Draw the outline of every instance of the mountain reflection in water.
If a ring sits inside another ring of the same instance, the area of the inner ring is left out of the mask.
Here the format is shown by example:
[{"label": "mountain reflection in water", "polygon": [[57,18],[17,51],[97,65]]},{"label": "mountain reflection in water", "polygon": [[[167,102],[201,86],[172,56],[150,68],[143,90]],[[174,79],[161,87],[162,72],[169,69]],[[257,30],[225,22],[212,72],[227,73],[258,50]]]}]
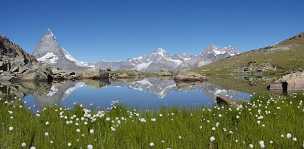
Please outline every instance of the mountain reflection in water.
[{"label": "mountain reflection in water", "polygon": [[145,78],[141,80],[119,80],[108,82],[90,80],[72,81],[68,81],[50,84],[41,82],[41,83],[34,82],[10,83],[0,83],[0,97],[10,99],[17,97],[22,99],[25,105],[34,111],[39,110],[45,106],[59,105],[60,106],[71,107],[76,104],[83,104],[84,106],[98,108],[105,108],[110,107],[114,100],[116,103],[117,101],[124,105],[140,109],[157,109],[161,107],[183,107],[210,106],[214,106],[216,96],[226,96],[232,99],[248,100],[251,94],[229,89],[225,89],[209,82],[197,83],[177,83],[173,80],[161,78]]}]

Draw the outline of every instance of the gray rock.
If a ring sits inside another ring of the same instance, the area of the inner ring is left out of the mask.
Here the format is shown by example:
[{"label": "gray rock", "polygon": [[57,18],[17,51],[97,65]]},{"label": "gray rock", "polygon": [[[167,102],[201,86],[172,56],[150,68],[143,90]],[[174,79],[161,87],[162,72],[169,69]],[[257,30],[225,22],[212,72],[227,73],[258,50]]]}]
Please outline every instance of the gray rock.
[{"label": "gray rock", "polygon": [[201,82],[207,80],[206,76],[201,75],[197,73],[191,72],[184,72],[177,74],[174,78],[174,80],[178,82],[178,81],[185,82],[197,82],[197,81]]},{"label": "gray rock", "polygon": [[292,73],[284,76],[278,80],[270,84],[267,88],[270,90],[276,90],[285,91],[283,90],[292,91],[299,91],[304,90],[304,72],[295,72],[297,73]]}]

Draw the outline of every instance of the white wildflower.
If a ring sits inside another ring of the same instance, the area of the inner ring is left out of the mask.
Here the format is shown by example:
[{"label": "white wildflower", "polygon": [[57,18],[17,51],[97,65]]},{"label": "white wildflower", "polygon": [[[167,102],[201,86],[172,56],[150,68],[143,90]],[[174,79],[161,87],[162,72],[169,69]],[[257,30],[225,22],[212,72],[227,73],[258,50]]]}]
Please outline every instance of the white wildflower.
[{"label": "white wildflower", "polygon": [[89,130],[90,134],[94,134],[94,129],[91,129]]},{"label": "white wildflower", "polygon": [[141,118],[139,119],[141,123],[142,122],[145,123],[146,122],[145,118]]},{"label": "white wildflower", "polygon": [[79,127],[78,129],[77,127],[76,132],[78,132],[79,134],[80,130]]},{"label": "white wildflower", "polygon": [[261,148],[265,148],[265,145],[263,140],[259,141],[259,143]]},{"label": "white wildflower", "polygon": [[155,146],[156,145],[152,142],[150,142],[149,145],[151,147]]},{"label": "white wildflower", "polygon": [[215,137],[213,136],[210,137],[210,142],[214,142],[215,141]]},{"label": "white wildflower", "polygon": [[292,137],[291,133],[287,133],[286,137],[288,138],[286,139],[290,139]]},{"label": "white wildflower", "polygon": [[88,144],[90,145],[87,145],[87,149],[93,149],[93,145],[92,144]]},{"label": "white wildflower", "polygon": [[111,131],[113,131],[113,132],[117,130],[115,128],[111,126]]},{"label": "white wildflower", "polygon": [[255,146],[253,144],[249,144],[249,148],[253,148]]}]

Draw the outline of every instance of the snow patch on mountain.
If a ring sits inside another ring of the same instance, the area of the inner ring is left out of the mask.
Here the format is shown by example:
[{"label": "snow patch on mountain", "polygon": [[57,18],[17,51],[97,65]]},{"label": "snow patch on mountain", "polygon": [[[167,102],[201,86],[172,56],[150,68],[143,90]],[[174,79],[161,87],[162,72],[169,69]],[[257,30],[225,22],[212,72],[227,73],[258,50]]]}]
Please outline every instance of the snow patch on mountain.
[{"label": "snow patch on mountain", "polygon": [[75,62],[75,64],[81,67],[89,67],[93,68],[96,66],[92,65],[89,65],[89,63],[81,61],[78,60],[71,55],[66,49],[62,48],[65,56],[67,59],[73,62]]},{"label": "snow patch on mountain", "polygon": [[135,69],[139,71],[141,71],[147,69],[152,62],[151,60],[150,62],[144,63],[142,63],[135,65]]},{"label": "snow patch on mountain", "polygon": [[49,52],[47,53],[43,56],[37,59],[38,61],[43,62],[49,63],[52,64],[56,64],[58,59],[58,58],[53,52]]}]

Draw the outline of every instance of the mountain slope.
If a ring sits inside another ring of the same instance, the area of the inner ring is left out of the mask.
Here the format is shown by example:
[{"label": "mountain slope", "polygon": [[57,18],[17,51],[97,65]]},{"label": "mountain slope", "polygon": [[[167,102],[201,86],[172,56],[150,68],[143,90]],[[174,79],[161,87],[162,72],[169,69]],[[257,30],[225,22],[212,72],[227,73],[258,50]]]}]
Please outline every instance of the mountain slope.
[{"label": "mountain slope", "polygon": [[18,45],[12,42],[7,38],[3,36],[0,35],[0,61],[6,60],[5,59],[6,57],[8,61],[11,61],[11,59],[15,59],[19,61],[20,64],[25,65],[29,65],[37,63],[37,60],[31,55],[27,53]]},{"label": "mountain slope", "polygon": [[76,60],[68,51],[63,48],[61,48],[54,35],[50,28],[46,34],[44,34],[36,48],[34,49],[33,54],[37,59],[38,61],[52,65],[67,71],[77,71],[85,69],[94,67],[94,66],[87,63]]},{"label": "mountain slope", "polygon": [[293,71],[300,71],[304,70],[304,33],[301,33],[288,39],[271,46],[242,53],[236,56],[231,57],[223,59],[207,65],[201,67],[195,70],[201,73],[212,75],[231,75],[235,74],[248,75],[280,75],[292,72]]}]

